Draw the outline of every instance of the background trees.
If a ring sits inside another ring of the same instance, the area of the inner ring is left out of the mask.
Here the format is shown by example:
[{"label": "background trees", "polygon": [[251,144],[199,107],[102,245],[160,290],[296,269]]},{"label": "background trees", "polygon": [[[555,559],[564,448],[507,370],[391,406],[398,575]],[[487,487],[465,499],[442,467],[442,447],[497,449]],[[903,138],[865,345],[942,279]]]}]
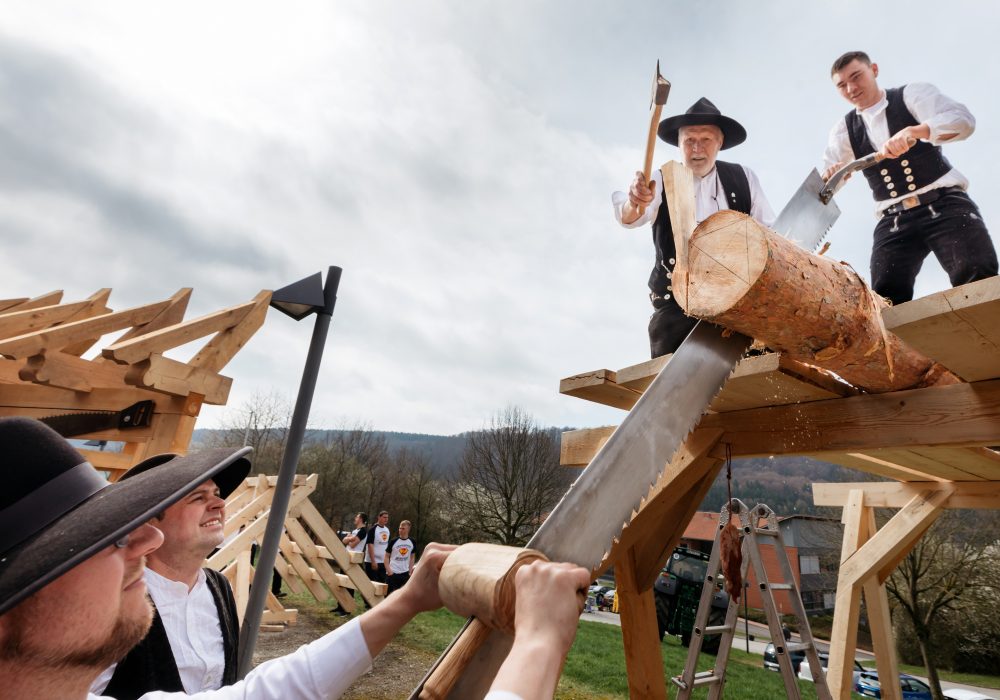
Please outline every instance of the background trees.
[{"label": "background trees", "polygon": [[508,407],[494,415],[486,429],[468,435],[466,447],[449,493],[462,532],[467,538],[513,545],[524,545],[566,489],[569,482],[567,471],[560,466],[558,443],[551,433],[538,427],[531,416],[518,407]]},{"label": "background trees", "polygon": [[982,511],[946,511],[902,561],[885,583],[893,604],[897,641],[902,661],[924,665],[935,697],[942,697],[938,675],[938,668],[975,671],[1000,666],[1000,625],[996,618],[997,605],[1000,600],[1000,554],[998,544],[997,513]]}]

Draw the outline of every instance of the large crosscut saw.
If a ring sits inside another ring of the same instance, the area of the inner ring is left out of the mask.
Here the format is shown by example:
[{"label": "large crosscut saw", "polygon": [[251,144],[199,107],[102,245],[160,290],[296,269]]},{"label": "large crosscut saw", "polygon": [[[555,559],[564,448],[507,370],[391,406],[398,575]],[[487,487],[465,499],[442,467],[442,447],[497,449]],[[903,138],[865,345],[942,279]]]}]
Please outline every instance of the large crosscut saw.
[{"label": "large crosscut saw", "polygon": [[[698,322],[625,418],[526,545],[545,554],[550,560],[571,562],[596,571],[612,545],[690,432],[694,429],[752,341],[738,333],[727,333],[708,323]],[[410,698],[448,698],[475,699],[484,697],[513,641],[510,636],[492,630],[471,618],[414,691]],[[815,168],[779,215],[773,228],[809,250],[816,250],[840,213],[835,203],[819,198],[825,184]]]}]

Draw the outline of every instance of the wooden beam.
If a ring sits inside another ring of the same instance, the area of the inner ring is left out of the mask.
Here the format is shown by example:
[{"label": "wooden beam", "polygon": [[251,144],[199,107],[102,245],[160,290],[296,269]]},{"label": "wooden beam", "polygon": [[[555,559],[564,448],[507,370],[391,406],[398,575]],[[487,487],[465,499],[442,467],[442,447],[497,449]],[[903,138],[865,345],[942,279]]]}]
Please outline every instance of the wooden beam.
[{"label": "wooden beam", "polygon": [[0,338],[14,337],[45,328],[70,320],[82,312],[84,318],[110,312],[103,307],[110,293],[110,289],[102,289],[90,298],[77,302],[49,306],[8,313],[0,315]]},{"label": "wooden beam", "polygon": [[901,508],[922,492],[950,490],[952,495],[942,504],[942,508],[983,509],[1000,509],[1000,482],[961,482],[957,483],[939,482],[860,482],[858,483],[812,483],[814,504],[818,506],[845,506],[852,490],[859,490],[863,492],[865,506],[871,508]]},{"label": "wooden beam", "polygon": [[194,393],[203,395],[205,403],[216,405],[226,405],[233,379],[209,370],[204,369],[154,353],[147,358],[132,365],[124,378],[125,382],[134,386],[175,396],[184,397]]},{"label": "wooden beam", "polygon": [[1000,444],[1000,379],[972,384],[964,384],[818,401],[804,404],[758,408],[705,416],[700,426],[724,429],[724,435],[719,441],[732,444],[733,456],[751,456],[811,453],[827,451],[859,452],[888,447],[968,446]]},{"label": "wooden beam", "polygon": [[[877,663],[880,678],[898,678],[899,672],[887,593],[884,584],[876,577],[867,577],[862,585],[868,622],[873,644],[873,650]],[[869,534],[877,532],[874,509],[865,506],[863,516],[866,521],[866,529]],[[889,687],[882,690],[882,697],[886,700],[901,700],[899,684],[891,683]]]},{"label": "wooden beam", "polygon": [[[857,634],[861,596],[860,586],[838,580],[835,602],[834,619],[831,631],[827,680],[832,697],[838,700],[849,700],[852,689],[852,671],[856,650]],[[864,515],[863,493],[860,489],[849,492],[849,497],[842,514],[842,521],[845,527],[842,542],[841,565],[848,561],[868,538],[867,521]]]},{"label": "wooden beam", "polygon": [[69,389],[75,391],[89,392],[95,387],[115,388],[123,386],[126,368],[112,364],[88,360],[56,350],[52,350],[29,357],[19,371],[19,378],[23,381],[48,386]]},{"label": "wooden beam", "polygon": [[696,430],[683,445],[657,481],[653,485],[628,524],[623,529],[617,540],[613,543],[599,570],[604,570],[611,562],[622,558],[626,552],[655,532],[659,537],[665,524],[681,523],[681,530],[685,526],[700,502],[690,503],[684,500],[690,498],[692,488],[701,482],[708,471],[717,465],[717,460],[703,460],[704,454],[713,447],[718,437],[718,431]]},{"label": "wooden beam", "polygon": [[264,322],[272,294],[270,290],[262,290],[252,300],[254,306],[246,316],[239,322],[216,335],[190,360],[189,365],[211,372],[219,372],[259,329]]},{"label": "wooden beam", "polygon": [[39,330],[0,341],[0,354],[16,358],[28,357],[49,350],[57,350],[67,346],[125,328],[149,321],[153,318],[166,306],[167,302],[158,302],[121,311]]},{"label": "wooden beam", "polygon": [[838,576],[838,590],[841,586],[858,584],[868,577],[878,572],[901,552],[910,550],[924,530],[942,513],[942,504],[948,500],[954,489],[951,485],[947,485],[942,488],[924,490],[915,496],[889,520],[889,522],[846,560],[842,562]]},{"label": "wooden beam", "polygon": [[116,339],[114,343],[121,343],[182,322],[185,313],[193,290],[189,286],[180,289],[167,299],[165,307],[155,316],[147,322],[135,326]]},{"label": "wooden beam", "polygon": [[625,556],[615,562],[615,571],[620,619],[630,697],[666,700],[667,696],[653,593],[651,588],[639,589],[635,576],[637,564],[634,551],[629,549]]},{"label": "wooden beam", "polygon": [[1000,377],[1000,278],[993,277],[950,289],[919,299],[885,309],[882,314],[885,327],[924,354],[936,360],[967,381],[978,381]]},{"label": "wooden beam", "polygon": [[615,380],[616,376],[615,372],[606,369],[602,369],[572,376],[561,380],[559,391],[563,394],[623,409],[628,411],[637,402],[641,392],[618,385]]},{"label": "wooden beam", "polygon": [[3,313],[15,312],[59,304],[63,296],[63,290],[54,290],[54,291],[29,299],[22,298],[5,300],[3,303]]},{"label": "wooden beam", "polygon": [[121,364],[131,364],[148,358],[151,354],[163,352],[205,336],[210,333],[215,333],[231,327],[241,322],[255,306],[255,302],[251,301],[157,330],[129,340],[116,343],[103,349],[102,356]]},{"label": "wooden beam", "polygon": [[617,426],[607,426],[598,428],[582,429],[563,432],[561,436],[560,455],[560,465],[570,467],[586,467],[594,456],[607,441],[615,430]]}]

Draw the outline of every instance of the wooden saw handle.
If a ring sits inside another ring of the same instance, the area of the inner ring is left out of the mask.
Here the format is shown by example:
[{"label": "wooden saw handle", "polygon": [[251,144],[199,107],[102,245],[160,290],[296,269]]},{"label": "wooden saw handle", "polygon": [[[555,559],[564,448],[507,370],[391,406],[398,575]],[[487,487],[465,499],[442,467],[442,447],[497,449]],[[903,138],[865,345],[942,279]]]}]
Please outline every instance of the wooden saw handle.
[{"label": "wooden saw handle", "polygon": [[467,624],[431,670],[414,695],[422,700],[444,700],[484,642],[495,629],[513,636],[515,606],[514,577],[519,567],[534,561],[548,561],[544,555],[534,550],[480,543],[471,543],[459,547],[448,556],[439,576],[439,593],[445,607],[456,614],[470,617]]}]

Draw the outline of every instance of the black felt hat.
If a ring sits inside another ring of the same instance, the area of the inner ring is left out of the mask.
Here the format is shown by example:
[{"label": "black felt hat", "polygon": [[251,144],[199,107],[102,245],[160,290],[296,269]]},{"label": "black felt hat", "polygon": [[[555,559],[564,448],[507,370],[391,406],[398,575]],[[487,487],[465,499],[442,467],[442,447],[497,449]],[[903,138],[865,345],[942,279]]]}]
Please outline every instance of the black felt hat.
[{"label": "black felt hat", "polygon": [[683,114],[670,117],[660,122],[657,133],[661,139],[674,146],[678,145],[679,128],[686,126],[713,125],[719,127],[722,131],[724,139],[721,149],[731,148],[744,142],[747,136],[745,128],[735,120],[722,114],[718,108],[707,98],[702,97]]},{"label": "black felt hat", "polygon": [[[210,477],[219,489],[221,498],[225,499],[242,483],[249,473],[251,467],[249,461],[245,459],[239,459],[230,463],[221,470],[216,472]],[[128,470],[119,478],[119,482],[133,478],[150,470],[162,464],[171,464],[171,460],[176,459],[177,455],[167,454],[145,460]]]},{"label": "black felt hat", "polygon": [[160,455],[135,466],[137,470],[146,465],[161,467],[153,470],[147,467],[127,481],[111,484],[54,430],[31,418],[0,418],[0,475],[5,487],[0,492],[0,614],[152,518],[204,482],[236,464],[248,471],[251,448],[205,450],[186,456]]}]

